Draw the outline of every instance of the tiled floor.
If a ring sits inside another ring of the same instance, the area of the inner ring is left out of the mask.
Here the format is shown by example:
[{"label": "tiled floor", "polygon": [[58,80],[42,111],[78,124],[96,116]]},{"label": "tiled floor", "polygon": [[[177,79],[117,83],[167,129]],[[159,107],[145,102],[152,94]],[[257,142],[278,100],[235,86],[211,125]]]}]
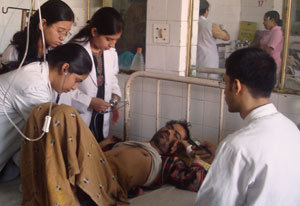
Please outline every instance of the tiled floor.
[{"label": "tiled floor", "polygon": [[19,190],[19,186],[21,181],[19,176],[19,178],[16,179],[12,181],[5,183],[0,183],[0,206],[21,206],[21,197],[22,199],[21,193]]}]

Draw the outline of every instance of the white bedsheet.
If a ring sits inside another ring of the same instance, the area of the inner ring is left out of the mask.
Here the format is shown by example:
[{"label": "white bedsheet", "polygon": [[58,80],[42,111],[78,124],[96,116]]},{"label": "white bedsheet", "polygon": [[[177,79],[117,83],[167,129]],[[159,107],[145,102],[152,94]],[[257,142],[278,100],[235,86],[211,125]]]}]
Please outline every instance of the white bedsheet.
[{"label": "white bedsheet", "polygon": [[135,198],[130,199],[130,206],[190,206],[194,205],[194,202],[196,198],[197,193],[189,191],[178,189],[175,187],[170,185],[166,185],[161,188],[154,190],[147,191],[142,195]]}]

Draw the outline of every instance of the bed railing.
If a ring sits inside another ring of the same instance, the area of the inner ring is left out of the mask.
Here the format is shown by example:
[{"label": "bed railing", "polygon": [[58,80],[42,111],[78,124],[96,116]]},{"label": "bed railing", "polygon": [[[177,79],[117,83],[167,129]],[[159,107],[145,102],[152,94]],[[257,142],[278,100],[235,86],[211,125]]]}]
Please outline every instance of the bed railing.
[{"label": "bed railing", "polygon": [[174,82],[185,83],[187,84],[187,93],[186,120],[189,121],[190,117],[190,111],[191,89],[191,85],[198,85],[212,87],[221,89],[220,96],[219,124],[218,137],[218,143],[221,141],[223,124],[224,114],[224,83],[221,81],[189,77],[184,77],[173,75],[161,73],[157,73],[144,71],[138,71],[131,74],[125,85],[125,100],[129,103],[125,105],[124,116],[124,140],[128,140],[129,136],[130,120],[130,102],[131,104],[130,91],[133,81],[138,77],[157,79],[157,89],[156,96],[157,94],[156,111],[156,132],[159,128],[160,100],[160,84],[161,80],[172,81]]}]

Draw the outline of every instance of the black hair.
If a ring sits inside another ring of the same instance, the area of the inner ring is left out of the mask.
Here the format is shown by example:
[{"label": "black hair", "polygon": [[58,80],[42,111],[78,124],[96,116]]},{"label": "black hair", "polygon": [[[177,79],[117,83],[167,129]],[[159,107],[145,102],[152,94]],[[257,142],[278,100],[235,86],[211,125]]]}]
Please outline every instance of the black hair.
[{"label": "black hair", "polygon": [[200,0],[200,6],[199,15],[201,16],[208,10],[210,5],[209,4],[207,0]]},{"label": "black hair", "polygon": [[269,11],[265,13],[264,17],[271,19],[273,19],[278,26],[282,26],[283,24],[282,19],[280,19],[280,16],[278,12],[274,10],[270,11]]},{"label": "black hair", "polygon": [[73,43],[68,43],[61,46],[59,46],[52,50],[47,54],[47,59],[49,66],[56,67],[60,67],[62,64],[67,63],[70,65],[68,72],[70,73],[74,73],[80,75],[82,75],[90,73],[92,69],[92,61],[90,56],[88,52],[81,46],[77,44]]},{"label": "black hair", "polygon": [[186,137],[188,141],[191,137],[190,136],[190,131],[189,129],[190,123],[185,120],[171,120],[169,121],[164,125],[167,126],[173,126],[175,124],[179,124],[185,129],[186,135],[188,137]]},{"label": "black hair", "polygon": [[[64,2],[60,0],[49,0],[43,4],[40,8],[41,12],[41,17],[46,20],[46,23],[48,26],[59,21],[70,21],[74,22],[74,14],[71,8]],[[39,21],[40,23],[39,15],[39,11],[36,11],[30,19],[29,44],[28,52],[26,58],[26,64],[38,60],[38,41],[41,36],[41,32],[39,28]],[[25,29],[14,34],[13,38],[11,42],[15,46],[18,51],[18,59],[19,63],[23,59],[26,47],[27,31],[27,26]]]},{"label": "black hair", "polygon": [[225,65],[226,69],[226,75],[228,75],[230,79],[230,84],[233,84],[234,79],[238,79],[242,83],[246,85],[249,91],[254,98],[263,97],[270,97],[272,91],[276,83],[276,64],[273,58],[265,51],[261,49],[257,48],[246,48],[238,50],[231,54],[227,60]]},{"label": "black hair", "polygon": [[122,18],[119,12],[113,8],[111,7],[103,7],[95,12],[91,19],[86,26],[82,29],[73,37],[71,41],[80,42],[85,42],[89,41],[92,37],[91,30],[92,28],[96,28],[99,35],[112,35],[117,34],[121,32],[123,32],[124,23]]}]

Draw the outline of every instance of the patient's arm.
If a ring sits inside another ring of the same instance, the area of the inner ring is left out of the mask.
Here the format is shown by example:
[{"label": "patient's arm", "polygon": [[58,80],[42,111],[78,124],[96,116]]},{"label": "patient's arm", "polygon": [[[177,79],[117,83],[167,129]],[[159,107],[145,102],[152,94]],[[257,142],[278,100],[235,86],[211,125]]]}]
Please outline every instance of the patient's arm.
[{"label": "patient's arm", "polygon": [[155,188],[167,183],[171,184],[181,189],[189,190],[197,192],[200,187],[204,179],[207,172],[204,168],[200,160],[194,158],[189,168],[179,157],[173,156],[169,156],[167,157],[163,156],[162,159],[162,171],[161,175],[158,176],[154,182],[153,187],[154,188]]},{"label": "patient's arm", "polygon": [[112,135],[110,136],[109,136],[100,142],[99,144],[101,148],[104,152],[111,149],[116,143],[124,141],[122,139],[116,136]]}]

